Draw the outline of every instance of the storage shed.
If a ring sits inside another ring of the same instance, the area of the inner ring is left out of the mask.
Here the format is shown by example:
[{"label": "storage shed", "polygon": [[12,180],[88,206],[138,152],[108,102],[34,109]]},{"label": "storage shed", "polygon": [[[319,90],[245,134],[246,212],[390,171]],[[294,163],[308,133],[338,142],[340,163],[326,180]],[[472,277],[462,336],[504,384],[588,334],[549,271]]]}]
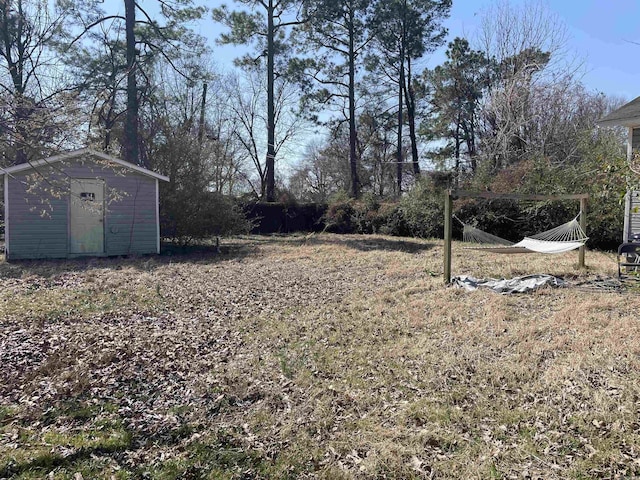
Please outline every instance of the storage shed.
[{"label": "storage shed", "polygon": [[88,149],[83,149],[0,170],[4,177],[5,252],[7,259],[66,258],[88,256],[104,256],[160,253],[159,203],[159,181],[169,181],[168,177],[100,152]]},{"label": "storage shed", "polygon": [[[627,147],[627,160],[631,161],[633,154],[640,151],[640,96],[612,112],[598,121],[599,126],[622,126],[628,128]],[[640,233],[640,191],[635,190],[631,191],[627,191],[625,198],[625,209],[623,233],[623,243],[629,242],[633,234]]]}]

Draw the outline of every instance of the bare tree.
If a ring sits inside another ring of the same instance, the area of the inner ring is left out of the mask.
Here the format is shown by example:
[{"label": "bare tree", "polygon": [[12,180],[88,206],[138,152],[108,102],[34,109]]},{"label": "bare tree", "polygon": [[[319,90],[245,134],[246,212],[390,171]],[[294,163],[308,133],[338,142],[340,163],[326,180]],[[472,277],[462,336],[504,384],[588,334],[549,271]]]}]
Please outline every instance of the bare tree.
[{"label": "bare tree", "polygon": [[300,39],[300,50],[307,55],[306,59],[292,62],[291,66],[303,80],[306,89],[309,108],[333,108],[340,116],[339,122],[346,121],[349,126],[349,160],[351,187],[351,196],[356,198],[360,195],[359,162],[357,151],[358,140],[357,123],[357,90],[360,70],[362,66],[366,50],[374,38],[371,19],[374,0],[313,0],[305,3],[305,17],[311,19],[304,27],[305,37]]},{"label": "bare tree", "polygon": [[[485,52],[487,58],[493,58],[499,63],[507,63],[524,51],[537,49],[549,53],[551,59],[547,66],[547,72],[551,74],[556,71],[565,72],[568,64],[574,64],[574,59],[570,57],[571,53],[568,46],[569,36],[566,26],[556,13],[551,12],[540,0],[528,0],[516,7],[506,0],[500,0],[490,6],[482,12],[480,31],[477,40],[477,47]],[[513,68],[517,65],[512,63]]]},{"label": "bare tree", "polygon": [[[394,144],[392,132],[397,126],[394,121],[393,112],[386,108],[385,104],[373,101],[376,97],[369,97],[369,105],[358,118],[359,140],[358,146],[361,163],[360,176],[362,180],[363,189],[380,197],[391,195],[397,197],[401,194],[403,184],[398,182],[398,177],[402,178],[398,171],[407,169],[409,164],[398,160],[398,146]],[[409,149],[406,142],[399,138],[401,155],[403,159]]]},{"label": "bare tree", "polygon": [[54,8],[45,0],[1,0],[0,5],[0,89],[5,107],[0,115],[0,132],[5,156],[9,163],[25,163],[31,154],[38,153],[42,148],[51,143],[69,128],[60,129],[55,117],[60,113],[58,109],[64,105],[69,107],[73,97],[68,94],[73,90],[61,80],[60,70],[54,48],[62,35],[68,15],[68,9],[61,7]]},{"label": "bare tree", "polygon": [[296,166],[289,180],[289,189],[298,200],[321,203],[327,202],[332,195],[341,191],[346,193],[349,189],[349,171],[347,152],[349,143],[347,135],[332,138],[328,143],[316,141],[309,144],[305,150],[302,161]]},{"label": "bare tree", "polygon": [[229,11],[225,5],[212,11],[214,19],[223,23],[230,28],[230,32],[222,35],[220,39],[221,43],[242,44],[255,43],[259,53],[257,58],[251,58],[247,56],[238,62],[251,65],[255,64],[259,58],[266,57],[266,91],[267,145],[265,165],[266,175],[266,202],[275,202],[275,151],[277,126],[276,121],[276,94],[275,89],[276,77],[284,75],[286,68],[283,61],[290,49],[290,43],[285,36],[285,32],[289,29],[303,24],[307,21],[300,17],[302,0],[236,0],[238,3],[249,6],[253,12],[239,11]]},{"label": "bare tree", "polygon": [[396,171],[398,196],[402,191],[402,178],[404,163],[403,133],[405,121],[408,123],[411,148],[413,172],[415,176],[419,176],[420,172],[416,128],[416,100],[413,70],[417,61],[426,53],[432,51],[444,42],[446,30],[440,23],[449,15],[451,0],[383,0],[376,3],[373,19],[379,25],[376,29],[376,55],[371,56],[378,61],[369,62],[386,75],[395,86],[397,93],[397,120]]},{"label": "bare tree", "polygon": [[[230,118],[236,125],[235,134],[242,147],[246,159],[251,162],[257,175],[247,178],[255,195],[260,198],[266,198],[266,192],[268,181],[268,169],[264,160],[267,148],[262,135],[269,121],[266,111],[265,105],[267,101],[266,76],[257,68],[246,70],[246,74],[243,78],[238,76],[230,78],[227,84],[226,94],[230,100],[229,105]],[[274,90],[274,115],[277,141],[274,145],[274,159],[282,149],[288,144],[301,129],[301,119],[294,113],[298,103],[298,93],[287,80],[281,77],[276,80]]]},{"label": "bare tree", "polygon": [[492,78],[487,78],[487,89],[484,115],[485,123],[485,154],[496,161],[496,166],[503,167],[526,156],[530,146],[530,130],[532,126],[531,91],[542,86],[560,82],[571,83],[582,64],[569,54],[567,29],[558,16],[552,13],[539,1],[528,1],[518,7],[513,6],[505,1],[501,1],[483,12],[480,34],[478,40],[478,48],[498,67],[492,71]]}]

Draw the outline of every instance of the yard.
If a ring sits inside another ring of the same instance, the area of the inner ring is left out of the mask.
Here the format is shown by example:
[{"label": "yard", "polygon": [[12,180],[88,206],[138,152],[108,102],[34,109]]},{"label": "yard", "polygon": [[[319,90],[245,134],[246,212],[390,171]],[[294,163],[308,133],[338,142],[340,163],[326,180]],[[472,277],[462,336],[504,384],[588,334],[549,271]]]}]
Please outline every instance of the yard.
[{"label": "yard", "polygon": [[[640,296],[632,289],[622,294],[595,288],[544,289],[533,294],[506,296],[487,291],[468,292],[442,285],[442,242],[374,236],[247,237],[223,243],[221,255],[206,254],[48,262],[0,263],[0,478],[292,478],[522,478],[640,478]],[[587,272],[576,271],[577,252],[553,256],[500,255],[464,250],[454,243],[453,273],[482,277],[550,273],[577,283],[616,273],[614,254],[587,251]]]}]

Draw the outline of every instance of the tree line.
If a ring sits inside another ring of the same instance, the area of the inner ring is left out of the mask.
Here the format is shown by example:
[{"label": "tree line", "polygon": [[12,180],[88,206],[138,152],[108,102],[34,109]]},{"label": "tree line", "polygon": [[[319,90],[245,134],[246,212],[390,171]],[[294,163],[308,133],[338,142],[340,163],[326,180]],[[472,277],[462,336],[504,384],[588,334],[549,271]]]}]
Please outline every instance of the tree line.
[{"label": "tree line", "polygon": [[[0,0],[0,158],[3,166],[29,161],[74,146],[89,145],[166,174],[173,180],[166,194],[184,208],[211,196],[244,196],[272,202],[285,197],[322,203],[343,192],[356,199],[364,194],[397,199],[427,177],[443,179],[447,186],[471,185],[477,188],[567,190],[577,183],[560,178],[569,170],[606,169],[620,159],[620,132],[596,130],[595,121],[622,101],[589,90],[580,82],[580,65],[567,49],[567,33],[561,22],[535,1],[516,7],[500,2],[483,12],[481,26],[470,38],[448,39],[444,23],[451,11],[451,0],[237,0],[211,8],[194,0],[122,1],[114,11],[105,10],[103,3],[87,0]],[[218,44],[243,45],[232,71],[223,71],[214,63]],[[215,44],[195,31],[198,24],[210,18],[224,27]],[[441,47],[447,48],[445,62],[426,69],[426,59]],[[545,174],[537,184],[522,181],[544,166]]]}]

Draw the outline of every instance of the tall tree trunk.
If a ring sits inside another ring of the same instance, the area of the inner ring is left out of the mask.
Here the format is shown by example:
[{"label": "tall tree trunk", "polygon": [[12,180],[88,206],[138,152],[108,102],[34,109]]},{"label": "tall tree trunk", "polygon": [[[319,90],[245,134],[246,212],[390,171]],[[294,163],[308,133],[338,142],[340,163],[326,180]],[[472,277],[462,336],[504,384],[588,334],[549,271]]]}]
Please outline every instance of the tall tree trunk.
[{"label": "tall tree trunk", "polygon": [[400,197],[402,193],[402,186],[403,164],[404,163],[402,147],[403,141],[403,126],[404,122],[403,117],[403,111],[404,107],[403,102],[403,92],[405,80],[404,63],[401,59],[404,55],[401,51],[401,57],[398,87],[398,109],[397,144],[396,167],[397,192],[396,192],[398,197]]},{"label": "tall tree trunk", "polygon": [[16,148],[14,163],[19,165],[28,161],[27,146],[30,130],[28,125],[30,116],[33,112],[30,101],[25,97],[26,86],[24,81],[25,47],[22,39],[25,32],[24,15],[22,1],[18,0],[15,6],[17,13],[17,22],[13,26],[16,31],[16,50],[13,50],[9,33],[10,22],[9,17],[12,4],[5,2],[0,10],[3,15],[2,24],[3,54],[10,74],[14,89],[13,99],[14,103],[15,136],[14,140]]},{"label": "tall tree trunk", "polygon": [[198,141],[201,148],[204,140],[205,124],[205,110],[206,106],[207,86],[206,81],[203,85],[202,97],[200,115],[199,121],[198,136]]},{"label": "tall tree trunk", "polygon": [[420,176],[420,168],[417,144],[416,123],[416,106],[415,93],[412,82],[411,63],[411,59],[407,57],[407,74],[405,84],[406,86],[405,91],[407,114],[407,121],[409,125],[409,131],[411,146],[413,173],[416,178]]},{"label": "tall tree trunk", "polygon": [[[15,164],[20,164],[28,162],[27,146],[31,137],[30,132],[29,123],[34,121],[33,116],[34,110],[31,106],[30,100],[26,98],[22,92],[17,92],[14,97],[15,105],[15,130],[16,136],[15,140],[16,144],[15,160]],[[35,130],[34,125],[31,129]]]},{"label": "tall tree trunk", "polygon": [[125,6],[126,57],[127,75],[127,105],[125,123],[124,142],[124,155],[126,160],[131,163],[135,164],[139,164],[138,126],[139,120],[139,112],[136,77],[137,63],[136,41],[134,28],[135,26],[135,0],[124,0]]},{"label": "tall tree trunk", "polygon": [[348,94],[349,112],[349,137],[350,149],[349,156],[351,179],[351,194],[353,198],[358,198],[360,193],[359,179],[357,169],[357,133],[356,124],[355,93],[355,55],[354,38],[355,34],[354,27],[354,19],[353,2],[350,2],[349,19],[349,57],[348,61],[349,65],[349,90]]},{"label": "tall tree trunk", "polygon": [[475,133],[474,129],[473,122],[463,121],[463,125],[462,125],[467,152],[469,158],[471,170],[474,174],[477,168],[477,164],[475,148]]},{"label": "tall tree trunk", "polygon": [[455,140],[455,169],[454,188],[457,189],[459,184],[460,168],[460,146],[461,142],[460,135],[460,114],[458,114],[456,123]]},{"label": "tall tree trunk", "polygon": [[[116,123],[117,115],[115,113],[116,92],[112,90],[106,108],[106,114],[99,113],[98,118],[98,124],[103,123],[105,132],[103,146],[104,151],[108,151],[111,145],[112,133],[114,127]],[[111,79],[112,81],[112,85],[116,85],[115,75],[112,75]]]},{"label": "tall tree trunk", "polygon": [[274,60],[275,52],[274,37],[275,33],[274,20],[274,9],[273,0],[268,0],[267,19],[267,138],[266,175],[266,202],[275,202],[275,120],[274,77]]},{"label": "tall tree trunk", "polygon": [[110,146],[111,140],[111,133],[113,126],[113,122],[109,121],[105,121],[105,134],[104,138],[103,147],[104,151],[108,151]]}]

